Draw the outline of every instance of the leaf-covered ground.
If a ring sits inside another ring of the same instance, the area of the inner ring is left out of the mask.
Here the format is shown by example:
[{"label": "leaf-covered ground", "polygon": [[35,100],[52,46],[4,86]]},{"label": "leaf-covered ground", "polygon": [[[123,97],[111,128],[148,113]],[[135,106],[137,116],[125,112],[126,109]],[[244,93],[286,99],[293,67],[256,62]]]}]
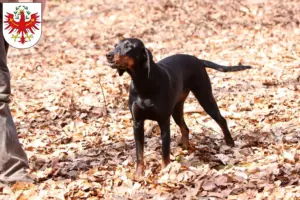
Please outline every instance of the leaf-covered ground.
[{"label": "leaf-covered ground", "polygon": [[[300,0],[271,1],[257,0],[232,1],[228,0],[181,1],[177,0],[128,0],[48,1],[43,27],[43,36],[38,45],[26,50],[10,49],[8,59],[12,80],[12,100],[11,107],[20,138],[30,160],[30,174],[35,180],[34,184],[17,183],[10,187],[0,186],[0,199],[184,199],[300,199],[299,175],[300,171],[300,26]],[[128,88],[130,80],[128,75],[121,77],[106,65],[105,55],[121,37],[140,37],[152,52],[156,61],[164,57],[177,53],[186,53],[224,65],[234,65],[239,64],[252,65],[254,69],[233,73],[225,73],[208,70],[213,87],[214,94],[222,113],[226,117],[237,147],[231,148],[225,145],[221,131],[217,125],[202,109],[191,94],[185,103],[186,121],[190,130],[191,149],[183,152],[175,141],[180,135],[179,129],[172,120],[171,132],[172,163],[165,169],[160,169],[161,147],[159,132],[152,121],[146,124],[146,139],[145,149],[146,173],[144,178],[139,180],[134,179],[135,164],[135,150],[131,118],[127,105]],[[105,104],[100,84],[101,82],[106,100]]]}]

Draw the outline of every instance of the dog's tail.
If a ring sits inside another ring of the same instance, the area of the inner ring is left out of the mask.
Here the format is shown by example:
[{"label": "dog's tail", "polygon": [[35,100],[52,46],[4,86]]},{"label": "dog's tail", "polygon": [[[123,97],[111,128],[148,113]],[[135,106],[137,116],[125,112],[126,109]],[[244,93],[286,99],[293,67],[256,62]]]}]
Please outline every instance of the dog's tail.
[{"label": "dog's tail", "polygon": [[251,66],[231,66],[231,67],[219,65],[215,63],[209,61],[203,60],[202,61],[205,67],[210,68],[223,72],[231,72],[240,71],[252,68]]}]

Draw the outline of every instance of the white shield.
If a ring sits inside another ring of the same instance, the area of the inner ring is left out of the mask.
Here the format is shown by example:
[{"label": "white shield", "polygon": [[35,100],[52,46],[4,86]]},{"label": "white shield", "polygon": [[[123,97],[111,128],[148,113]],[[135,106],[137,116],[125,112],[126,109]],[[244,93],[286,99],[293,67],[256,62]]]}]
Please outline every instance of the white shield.
[{"label": "white shield", "polygon": [[3,3],[3,14],[2,18],[3,22],[3,33],[4,37],[8,44],[16,48],[22,49],[31,47],[36,44],[39,40],[41,36],[42,31],[41,8],[41,3]]}]

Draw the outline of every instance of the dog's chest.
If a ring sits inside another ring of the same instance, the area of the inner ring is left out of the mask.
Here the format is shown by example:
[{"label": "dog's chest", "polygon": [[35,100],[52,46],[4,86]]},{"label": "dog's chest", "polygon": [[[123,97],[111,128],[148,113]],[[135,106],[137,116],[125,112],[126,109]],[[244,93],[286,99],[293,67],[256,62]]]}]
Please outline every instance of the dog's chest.
[{"label": "dog's chest", "polygon": [[139,108],[145,110],[150,109],[154,107],[154,101],[150,99],[147,98],[143,99],[139,97],[138,97],[135,102]]},{"label": "dog's chest", "polygon": [[152,99],[144,98],[137,97],[133,103],[132,106],[132,110],[134,117],[139,118],[145,119],[149,119],[156,120],[158,115],[157,110],[155,103]]}]

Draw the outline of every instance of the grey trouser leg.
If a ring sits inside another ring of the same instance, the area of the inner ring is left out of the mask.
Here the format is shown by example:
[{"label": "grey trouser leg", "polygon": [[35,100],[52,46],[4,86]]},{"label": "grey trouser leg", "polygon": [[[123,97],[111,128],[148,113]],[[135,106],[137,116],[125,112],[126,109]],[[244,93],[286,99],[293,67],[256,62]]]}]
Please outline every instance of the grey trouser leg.
[{"label": "grey trouser leg", "polygon": [[3,37],[2,28],[2,3],[0,9],[1,9],[0,14],[1,25],[0,30],[0,181],[3,182],[28,181],[26,170],[28,167],[28,160],[26,155],[20,143],[18,138],[16,129],[13,121],[9,107],[9,97],[11,92],[10,85],[10,76],[8,68],[6,64],[6,58],[8,46]]}]

